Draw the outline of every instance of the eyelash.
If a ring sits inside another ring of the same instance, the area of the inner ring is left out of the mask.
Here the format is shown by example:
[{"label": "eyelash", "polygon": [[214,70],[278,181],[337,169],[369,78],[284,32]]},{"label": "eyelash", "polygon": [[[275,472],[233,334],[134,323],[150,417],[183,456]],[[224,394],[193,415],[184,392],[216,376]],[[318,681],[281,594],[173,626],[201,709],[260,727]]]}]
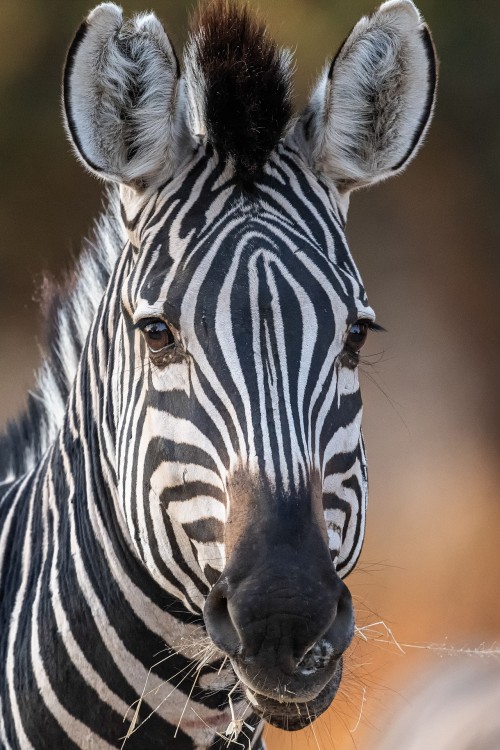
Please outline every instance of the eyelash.
[{"label": "eyelash", "polygon": [[387,332],[387,329],[373,321],[366,320],[365,322],[367,326],[370,331],[381,332]]}]

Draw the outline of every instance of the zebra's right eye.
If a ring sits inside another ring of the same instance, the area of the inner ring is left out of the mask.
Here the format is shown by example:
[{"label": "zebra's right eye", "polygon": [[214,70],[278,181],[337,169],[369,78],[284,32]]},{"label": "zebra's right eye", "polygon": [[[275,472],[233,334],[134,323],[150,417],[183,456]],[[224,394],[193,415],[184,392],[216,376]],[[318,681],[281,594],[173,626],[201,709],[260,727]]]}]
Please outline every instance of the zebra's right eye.
[{"label": "zebra's right eye", "polygon": [[175,343],[175,338],[170,328],[167,323],[160,319],[151,319],[141,322],[140,326],[141,330],[149,349],[153,353],[158,353],[168,348],[172,347]]},{"label": "zebra's right eye", "polygon": [[348,332],[345,344],[346,348],[354,353],[358,353],[365,342],[367,337],[370,322],[362,319],[352,324]]}]

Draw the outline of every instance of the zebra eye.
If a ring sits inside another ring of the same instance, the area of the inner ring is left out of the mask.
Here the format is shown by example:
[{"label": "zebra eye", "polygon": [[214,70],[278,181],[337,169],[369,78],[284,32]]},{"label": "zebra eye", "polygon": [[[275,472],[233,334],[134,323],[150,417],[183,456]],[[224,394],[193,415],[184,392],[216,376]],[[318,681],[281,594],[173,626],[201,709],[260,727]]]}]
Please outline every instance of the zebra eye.
[{"label": "zebra eye", "polygon": [[346,338],[343,351],[340,356],[340,362],[345,366],[351,369],[355,369],[359,363],[359,352],[366,340],[368,331],[371,326],[370,320],[359,320],[351,325]]},{"label": "zebra eye", "polygon": [[150,351],[154,353],[158,352],[174,345],[175,343],[175,338],[169,326],[161,319],[151,319],[140,324],[141,330]]},{"label": "zebra eye", "polygon": [[355,353],[359,352],[366,340],[369,326],[367,321],[359,320],[351,326],[346,339],[346,348]]}]

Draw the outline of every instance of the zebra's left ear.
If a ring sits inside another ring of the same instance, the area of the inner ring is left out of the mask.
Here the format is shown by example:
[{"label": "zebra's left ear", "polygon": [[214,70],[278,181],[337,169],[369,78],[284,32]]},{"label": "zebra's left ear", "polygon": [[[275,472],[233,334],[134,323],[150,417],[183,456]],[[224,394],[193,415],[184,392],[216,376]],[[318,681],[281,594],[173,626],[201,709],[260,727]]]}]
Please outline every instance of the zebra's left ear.
[{"label": "zebra's left ear", "polygon": [[63,90],[63,104],[66,128],[77,155],[86,167],[98,176],[139,189],[162,181],[171,175],[179,160],[180,137],[178,84],[180,76],[179,64],[173,47],[159,20],[151,13],[138,15],[129,20],[123,19],[122,8],[107,1],[96,7],[80,27],[68,52],[64,73]]},{"label": "zebra's left ear", "polygon": [[314,169],[334,180],[342,194],[384,179],[401,171],[414,156],[428,128],[434,104],[437,75],[437,61],[431,35],[412,0],[389,0],[369,17],[361,19],[346,40],[330,65],[326,67],[314,90],[307,108],[299,120],[296,130]]}]

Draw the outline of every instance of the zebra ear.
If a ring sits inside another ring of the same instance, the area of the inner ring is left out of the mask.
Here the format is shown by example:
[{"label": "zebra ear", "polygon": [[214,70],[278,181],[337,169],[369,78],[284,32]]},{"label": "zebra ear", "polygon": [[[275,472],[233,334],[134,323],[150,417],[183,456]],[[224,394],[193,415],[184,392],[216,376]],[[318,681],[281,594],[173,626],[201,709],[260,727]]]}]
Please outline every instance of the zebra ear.
[{"label": "zebra ear", "polygon": [[101,177],[141,188],[168,177],[177,162],[177,88],[180,72],[176,54],[161,24],[153,14],[142,14],[124,22],[121,8],[112,3],[103,3],[94,9],[80,27],[69,49],[64,71],[63,100],[66,128],[77,155],[89,170]]},{"label": "zebra ear", "polygon": [[304,145],[315,169],[326,174],[335,181],[341,193],[379,181],[397,173],[404,168],[415,154],[428,128],[434,104],[437,74],[437,61],[431,36],[412,0],[388,0],[374,13],[358,22],[330,65],[326,67],[314,90],[307,108],[299,121]]}]

